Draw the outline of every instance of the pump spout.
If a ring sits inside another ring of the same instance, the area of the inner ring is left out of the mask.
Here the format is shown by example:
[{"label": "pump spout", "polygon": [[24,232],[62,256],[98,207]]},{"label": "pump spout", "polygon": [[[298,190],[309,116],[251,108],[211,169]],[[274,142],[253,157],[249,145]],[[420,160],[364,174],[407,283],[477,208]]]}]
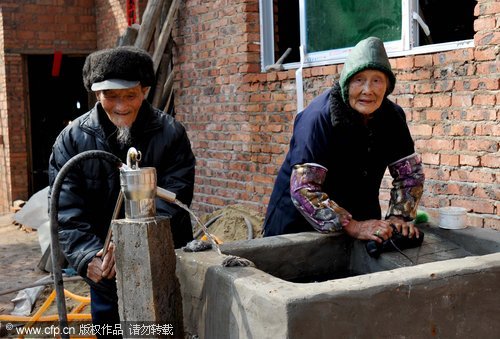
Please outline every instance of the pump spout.
[{"label": "pump spout", "polygon": [[139,168],[139,163],[142,157],[142,156],[141,152],[136,150],[136,148],[132,147],[130,147],[127,153],[127,156],[126,163],[129,170],[138,170]]},{"label": "pump spout", "polygon": [[175,203],[176,201],[176,194],[172,192],[167,190],[160,187],[157,187],[157,190],[156,195],[160,198],[166,201],[171,203]]}]

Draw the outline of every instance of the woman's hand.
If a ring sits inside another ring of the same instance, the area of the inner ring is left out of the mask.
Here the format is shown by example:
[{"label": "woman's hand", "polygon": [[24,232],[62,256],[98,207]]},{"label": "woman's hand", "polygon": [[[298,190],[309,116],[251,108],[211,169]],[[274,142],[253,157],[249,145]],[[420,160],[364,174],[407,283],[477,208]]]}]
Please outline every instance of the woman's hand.
[{"label": "woman's hand", "polygon": [[399,232],[404,236],[410,238],[419,238],[419,231],[412,222],[407,222],[402,218],[394,216],[392,216],[387,219],[390,223],[391,224],[395,226],[398,231]]},{"label": "woman's hand", "polygon": [[373,240],[379,243],[381,243],[385,240],[389,239],[392,235],[393,231],[392,227],[390,226],[391,222],[388,220],[380,220],[372,219],[364,221],[357,221],[353,219],[344,227],[344,231],[350,236],[357,239],[364,240]]},{"label": "woman's hand", "polygon": [[87,272],[87,277],[96,283],[100,282],[103,278],[110,279],[116,276],[114,251],[115,247],[114,243],[110,242],[106,253],[103,259],[101,257],[104,250],[100,250],[88,265]]}]

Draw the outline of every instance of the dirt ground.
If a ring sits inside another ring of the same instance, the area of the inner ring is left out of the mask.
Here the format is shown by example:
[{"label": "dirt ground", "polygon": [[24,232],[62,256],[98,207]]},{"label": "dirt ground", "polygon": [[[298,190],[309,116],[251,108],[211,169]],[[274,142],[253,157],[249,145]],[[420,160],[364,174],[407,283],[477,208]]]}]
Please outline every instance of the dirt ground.
[{"label": "dirt ground", "polygon": [[[13,224],[12,214],[0,216],[0,292],[12,289],[26,284],[35,282],[48,274],[39,270],[37,265],[41,257],[41,252],[38,240],[38,236],[36,232],[23,229],[21,226]],[[4,295],[0,295],[0,314],[10,314],[14,306],[11,300],[17,295],[17,291]]]},{"label": "dirt ground", "polygon": [[[15,291],[5,294],[3,292],[19,288],[35,282],[42,278],[51,275],[47,272],[40,270],[37,266],[42,256],[41,249],[39,244],[37,231],[18,224],[14,224],[13,219],[13,214],[9,214],[0,216],[0,306],[0,315],[7,315],[11,313],[14,308],[14,304],[11,300],[15,298],[19,291]],[[88,285],[82,281],[65,283],[64,287],[74,293],[83,296],[89,296]],[[48,285],[44,289],[33,307],[32,315],[36,312],[47,298],[53,289],[52,285]],[[57,314],[57,309],[55,301],[47,310],[45,315],[53,314]],[[70,310],[75,304],[67,298],[67,305]],[[85,309],[84,314],[90,311]]]},{"label": "dirt ground", "polygon": [[[0,315],[9,315],[14,308],[14,304],[11,300],[15,298],[19,291],[14,291],[6,294],[2,293],[13,289],[20,288],[28,284],[34,283],[40,279],[49,276],[49,272],[41,271],[37,266],[42,256],[36,229],[13,223],[13,214],[0,215]],[[217,238],[221,243],[261,237],[261,229],[263,222],[263,215],[250,207],[238,204],[225,207],[200,217],[200,221],[205,225],[209,222],[208,231]],[[64,287],[70,291],[82,296],[89,296],[88,285],[82,281],[66,283]],[[47,285],[33,307],[32,315],[39,309],[53,289],[53,285]],[[46,315],[51,314],[57,314],[57,308],[55,303],[46,311]],[[198,239],[204,235],[199,226],[194,228]],[[67,298],[67,305],[70,310],[74,305],[71,300]],[[89,309],[85,309],[83,313],[88,313]],[[252,227],[249,233],[249,226]]]},{"label": "dirt ground", "polygon": [[[201,223],[208,226],[207,228],[210,233],[223,243],[226,242],[244,240],[262,237],[261,231],[264,219],[264,216],[256,210],[248,206],[241,204],[234,204],[217,210],[212,213],[201,216],[200,219]],[[203,236],[203,233],[200,226],[196,226],[194,234],[199,238]],[[249,226],[251,226],[251,231],[249,231]]]}]

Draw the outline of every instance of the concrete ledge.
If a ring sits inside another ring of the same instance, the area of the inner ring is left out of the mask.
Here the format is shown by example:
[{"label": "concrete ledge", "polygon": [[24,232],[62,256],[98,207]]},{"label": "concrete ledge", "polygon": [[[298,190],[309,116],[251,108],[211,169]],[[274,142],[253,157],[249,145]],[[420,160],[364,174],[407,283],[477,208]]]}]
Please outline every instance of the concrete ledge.
[{"label": "concrete ledge", "polygon": [[[360,259],[363,255],[351,240],[341,235],[323,235],[316,233],[305,233],[232,243],[222,246],[223,252],[244,257],[253,261],[257,267],[222,267],[223,258],[214,251],[187,253],[177,250],[177,272],[181,285],[186,333],[195,334],[203,338],[314,338],[349,337],[470,337],[493,338],[499,333],[498,310],[500,295],[497,291],[500,278],[500,253],[475,255],[408,266],[321,282],[297,283],[284,280],[297,275],[308,275],[316,270],[349,268],[354,258]],[[382,254],[384,260],[392,256],[398,253]]]}]

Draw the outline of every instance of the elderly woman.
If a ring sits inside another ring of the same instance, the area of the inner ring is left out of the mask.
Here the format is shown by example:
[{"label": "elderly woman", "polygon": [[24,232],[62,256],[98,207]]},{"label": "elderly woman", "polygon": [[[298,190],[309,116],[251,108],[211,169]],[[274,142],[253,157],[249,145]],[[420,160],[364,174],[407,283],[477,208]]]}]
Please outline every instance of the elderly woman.
[{"label": "elderly woman", "polygon": [[[415,153],[414,144],[407,125],[404,110],[386,97],[394,90],[396,80],[392,71],[382,40],[370,37],[358,43],[351,51],[346,61],[339,80],[332,88],[313,100],[309,106],[296,117],[289,151],[277,177],[264,222],[264,236],[268,236],[316,230],[323,233],[342,231],[354,238],[364,240],[374,240],[380,243],[393,235],[393,224],[403,236],[418,237],[419,231],[411,221],[415,218],[417,206],[422,194],[424,179],[420,157]],[[379,197],[380,184],[387,167],[393,179],[391,196],[386,216],[382,219]]]}]

